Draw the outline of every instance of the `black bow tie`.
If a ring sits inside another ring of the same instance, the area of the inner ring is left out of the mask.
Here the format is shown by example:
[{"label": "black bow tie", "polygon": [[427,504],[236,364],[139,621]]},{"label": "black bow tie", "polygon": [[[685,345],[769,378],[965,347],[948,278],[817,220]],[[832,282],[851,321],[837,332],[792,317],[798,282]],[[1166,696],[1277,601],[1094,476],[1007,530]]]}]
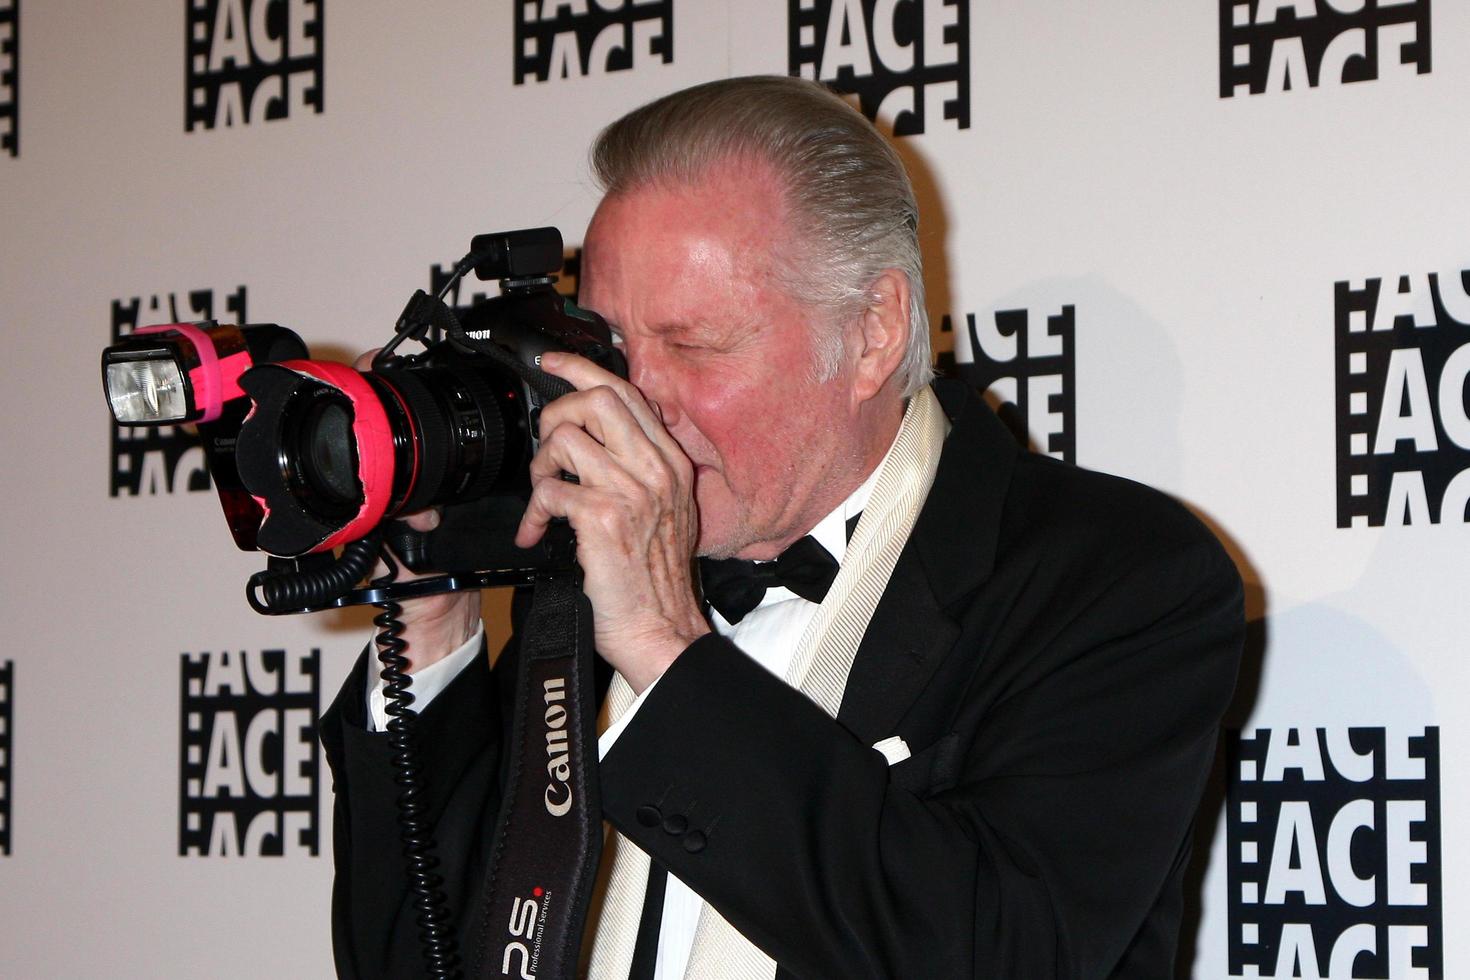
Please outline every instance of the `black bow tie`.
[{"label": "black bow tie", "polygon": [[700,559],[702,585],[706,600],[731,624],[736,624],[759,605],[768,588],[783,586],[803,599],[818,603],[825,597],[838,571],[838,563],[822,545],[809,535],[793,543],[773,562],[758,562],[740,559]]}]

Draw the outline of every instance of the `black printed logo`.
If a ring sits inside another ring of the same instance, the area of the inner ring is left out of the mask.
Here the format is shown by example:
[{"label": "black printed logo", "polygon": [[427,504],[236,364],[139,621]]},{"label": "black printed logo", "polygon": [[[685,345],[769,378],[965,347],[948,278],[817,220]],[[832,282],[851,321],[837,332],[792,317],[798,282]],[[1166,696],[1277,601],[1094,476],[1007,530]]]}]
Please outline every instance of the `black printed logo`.
[{"label": "black printed logo", "polygon": [[1467,380],[1470,376],[1470,294],[1465,271],[1453,269],[1436,273],[1402,275],[1335,284],[1337,503],[1337,526],[1346,527],[1466,522],[1470,496],[1470,416],[1467,412]]},{"label": "black printed logo", "polygon": [[944,121],[961,130],[970,127],[970,0],[788,0],[788,74],[828,83],[836,91],[857,96],[860,110],[871,120],[891,121],[895,136],[910,136],[934,129]]},{"label": "black printed logo", "polygon": [[13,714],[14,670],[12,661],[0,662],[0,856],[11,855],[13,744]]},{"label": "black printed logo", "polygon": [[319,772],[318,721],[320,653],[316,648],[304,656],[275,649],[258,652],[185,653],[181,656],[181,718],[179,855],[272,856],[319,853]]},{"label": "black printed logo", "polygon": [[238,126],[323,111],[323,0],[188,0],[186,47],[186,130]]},{"label": "black printed logo", "polygon": [[1231,774],[1227,790],[1229,966],[1231,976],[1375,978],[1379,980],[1441,980],[1443,974],[1441,895],[1439,753],[1438,728],[1381,728],[1259,729],[1227,738]]},{"label": "black printed logo", "polygon": [[[206,491],[211,485],[200,436],[193,429],[179,426],[121,426],[113,423],[111,441],[110,496]],[[163,323],[193,322],[215,318],[215,291],[204,289],[180,293],[162,293],[112,302],[110,340],[114,343],[140,326]],[[246,323],[246,288],[242,285],[224,297],[224,309],[233,323]]]},{"label": "black printed logo", "polygon": [[629,70],[648,64],[673,62],[673,0],[552,0],[515,0],[512,4],[514,12],[514,83],[586,76]]},{"label": "black printed logo", "polygon": [[0,0],[0,152],[15,157],[19,155],[19,124],[20,0]]},{"label": "black printed logo", "polygon": [[[1064,305],[1056,312],[1019,309],[1000,310],[988,315],[967,314],[964,318],[969,360],[958,360],[954,353],[941,353],[936,360],[943,373],[965,380],[981,391],[1022,444],[1068,462],[1076,462],[1075,409],[1074,306]],[[939,329],[945,334],[955,330],[951,316],[944,316]]]},{"label": "black printed logo", "polygon": [[1220,97],[1284,91],[1380,79],[1393,74],[1430,72],[1430,0],[1220,0]]}]

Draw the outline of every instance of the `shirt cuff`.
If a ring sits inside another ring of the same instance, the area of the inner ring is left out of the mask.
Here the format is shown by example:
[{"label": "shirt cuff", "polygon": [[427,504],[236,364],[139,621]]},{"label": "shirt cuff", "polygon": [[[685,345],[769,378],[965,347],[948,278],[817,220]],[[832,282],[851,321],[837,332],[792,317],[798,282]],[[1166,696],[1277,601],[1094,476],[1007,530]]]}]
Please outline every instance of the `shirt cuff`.
[{"label": "shirt cuff", "polygon": [[599,760],[600,762],[633,718],[642,705],[661,679],[661,675],[653,681],[639,694],[617,722],[610,724],[598,739]]},{"label": "shirt cuff", "polygon": [[[484,636],[483,622],[479,622],[475,632],[467,641],[445,657],[410,674],[411,682],[410,690],[414,697],[413,709],[422,713],[433,699],[470,663],[482,647]],[[386,732],[389,719],[384,683],[379,675],[381,665],[374,655],[366,659],[367,681],[368,732]],[[370,640],[370,650],[376,647]]]}]

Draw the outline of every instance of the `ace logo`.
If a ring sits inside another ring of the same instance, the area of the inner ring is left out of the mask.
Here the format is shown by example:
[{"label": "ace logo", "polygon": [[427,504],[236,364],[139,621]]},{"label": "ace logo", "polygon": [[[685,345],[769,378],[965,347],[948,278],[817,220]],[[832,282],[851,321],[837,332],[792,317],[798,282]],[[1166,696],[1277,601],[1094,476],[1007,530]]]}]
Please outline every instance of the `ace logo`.
[{"label": "ace logo", "polygon": [[919,135],[947,121],[960,130],[970,126],[970,0],[788,0],[788,73],[828,83],[836,91],[857,96],[859,108],[868,119],[891,121],[895,136]]},{"label": "ace logo", "polygon": [[320,650],[296,656],[278,648],[257,652],[185,653],[181,658],[180,856],[275,856],[319,853],[319,751],[317,739],[320,665]]},{"label": "ace logo", "polygon": [[1430,72],[1430,0],[1219,0],[1220,97],[1267,93],[1380,79],[1391,74]]},{"label": "ace logo", "polygon": [[[965,315],[969,361],[959,360],[954,353],[939,354],[938,365],[945,372],[966,381],[985,394],[1020,443],[1067,462],[1075,462],[1075,359],[1074,355],[1075,309],[1067,304],[1054,313],[1021,309],[999,310],[988,316]],[[953,332],[953,320],[946,314],[939,327],[942,333]],[[967,356],[960,344],[960,357]]]},{"label": "ace logo", "polygon": [[186,130],[239,126],[269,120],[280,120],[309,111],[323,112],[323,0],[188,0],[186,50]]},{"label": "ace logo", "polygon": [[0,0],[0,151],[16,158],[19,152],[19,122],[20,0]]},{"label": "ace logo", "polygon": [[[121,426],[113,423],[111,438],[110,496],[207,491],[212,485],[205,464],[202,442],[196,431],[179,426]],[[137,328],[151,324],[201,321],[215,318],[215,292],[206,288],[181,294],[162,293],[112,302],[110,336],[113,344]],[[242,285],[223,297],[225,313],[234,323],[246,324],[246,288]]]},{"label": "ace logo", "polygon": [[1459,524],[1470,519],[1470,414],[1467,410],[1467,383],[1470,379],[1470,291],[1464,271],[1453,268],[1435,273],[1418,273],[1335,284],[1337,526],[1347,527],[1442,523]]},{"label": "ace logo", "polygon": [[1230,976],[1279,978],[1360,978],[1364,980],[1441,980],[1443,974],[1441,891],[1439,729],[1387,728],[1259,729],[1227,738],[1228,951]]},{"label": "ace logo", "polygon": [[656,62],[671,63],[673,59],[673,0],[514,0],[514,84],[625,71]]},{"label": "ace logo", "polygon": [[0,662],[0,856],[11,855],[12,795],[12,742],[14,670],[12,661]]}]

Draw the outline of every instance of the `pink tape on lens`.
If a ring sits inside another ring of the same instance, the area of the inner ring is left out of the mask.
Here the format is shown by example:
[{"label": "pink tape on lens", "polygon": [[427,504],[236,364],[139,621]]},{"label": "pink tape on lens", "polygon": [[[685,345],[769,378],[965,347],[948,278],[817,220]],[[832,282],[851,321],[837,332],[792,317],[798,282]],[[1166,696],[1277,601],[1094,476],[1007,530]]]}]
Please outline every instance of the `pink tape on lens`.
[{"label": "pink tape on lens", "polygon": [[315,378],[343,392],[352,404],[354,412],[352,431],[358,450],[358,476],[363,488],[363,504],[356,516],[341,529],[310,550],[319,553],[364,537],[380,522],[387,510],[394,475],[393,442],[387,415],[375,391],[359,372],[345,365],[327,361],[289,360],[279,364],[301,375]]},{"label": "pink tape on lens", "polygon": [[[203,423],[212,422],[220,416],[223,404],[223,387],[221,383],[220,361],[212,340],[207,333],[196,325],[186,323],[142,327],[134,331],[134,335],[172,331],[178,333],[193,344],[199,365],[188,372],[196,411],[201,413],[197,421]],[[237,381],[240,372],[236,371],[233,381]],[[233,383],[234,391],[239,392],[238,385]]]}]

